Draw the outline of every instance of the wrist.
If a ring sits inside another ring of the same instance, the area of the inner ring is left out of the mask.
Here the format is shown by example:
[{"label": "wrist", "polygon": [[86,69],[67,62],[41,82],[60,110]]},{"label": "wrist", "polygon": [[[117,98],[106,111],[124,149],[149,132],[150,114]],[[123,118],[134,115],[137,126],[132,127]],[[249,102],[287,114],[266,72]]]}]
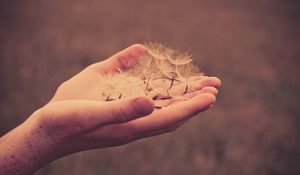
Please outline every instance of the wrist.
[{"label": "wrist", "polygon": [[0,174],[30,174],[34,172],[41,167],[47,163],[57,158],[60,154],[55,144],[51,139],[51,138],[46,136],[46,134],[41,127],[39,120],[41,116],[40,109],[31,115],[27,120],[9,133],[2,137],[0,144]]}]

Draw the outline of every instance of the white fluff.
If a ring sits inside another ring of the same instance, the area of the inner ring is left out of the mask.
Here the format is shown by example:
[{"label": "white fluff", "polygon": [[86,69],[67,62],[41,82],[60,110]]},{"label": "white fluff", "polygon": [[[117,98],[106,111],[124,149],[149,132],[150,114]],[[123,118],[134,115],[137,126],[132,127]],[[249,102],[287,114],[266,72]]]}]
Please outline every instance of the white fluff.
[{"label": "white fluff", "polygon": [[163,107],[169,104],[170,101],[179,100],[184,100],[183,95],[187,93],[191,77],[203,75],[198,69],[198,68],[192,64],[191,56],[186,53],[182,53],[179,51],[165,46],[159,43],[146,43],[145,46],[147,50],[145,54],[136,65],[133,66],[128,70],[118,73],[105,75],[101,84],[101,95],[100,99],[104,101],[108,101],[139,95],[146,95],[152,98],[155,101],[157,109]]}]

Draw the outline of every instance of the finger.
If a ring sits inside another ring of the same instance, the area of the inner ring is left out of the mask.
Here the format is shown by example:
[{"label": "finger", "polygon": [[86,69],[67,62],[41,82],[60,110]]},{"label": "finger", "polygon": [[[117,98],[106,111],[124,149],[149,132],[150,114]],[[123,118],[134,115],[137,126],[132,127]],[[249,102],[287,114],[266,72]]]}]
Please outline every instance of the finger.
[{"label": "finger", "polygon": [[109,102],[105,102],[85,100],[75,100],[65,101],[54,103],[48,106],[47,107],[48,114],[51,115],[51,120],[63,126],[68,127],[73,131],[83,131],[81,132],[92,130],[98,127],[109,124],[127,122],[134,119],[150,114],[154,109],[154,104],[152,100],[144,96],[139,97],[135,97],[122,99]]},{"label": "finger", "polygon": [[208,86],[206,87],[203,88],[203,89],[189,93],[186,94],[182,96],[183,98],[184,96],[185,100],[191,98],[192,98],[198,94],[201,93],[210,93],[214,95],[217,95],[218,94],[218,90],[214,87]]},{"label": "finger", "polygon": [[174,130],[185,122],[197,113],[207,109],[215,101],[215,97],[211,94],[198,94],[190,101],[178,104],[171,108],[170,107],[164,108],[160,110],[156,110],[151,114],[145,117],[140,118],[127,122],[117,124],[107,125],[98,128],[91,133],[88,137],[96,139],[100,137],[103,137],[103,133],[110,133],[110,139],[112,138],[122,142],[121,144],[127,143],[131,141],[160,134]]},{"label": "finger", "polygon": [[[176,103],[187,100],[191,98],[200,93],[210,93],[214,95],[216,95],[218,94],[218,90],[214,87],[210,86],[207,86],[201,89],[201,90],[189,92],[181,96],[182,92],[181,94],[174,90],[173,92],[172,90],[173,96],[174,94],[176,95],[174,97],[170,99],[156,100],[154,101],[155,105],[156,108],[160,108],[168,106],[168,105]],[[169,93],[171,93],[170,90]],[[177,88],[176,90],[178,90]],[[177,95],[179,96],[176,96]]]},{"label": "finger", "polygon": [[140,96],[142,97],[134,97],[117,100],[105,103],[101,108],[104,111],[108,111],[105,113],[106,119],[102,122],[103,124],[120,123],[127,122],[134,119],[147,115],[153,112],[154,108],[154,101],[149,98],[145,96]]},{"label": "finger", "polygon": [[196,84],[192,86],[192,91],[199,90],[207,86],[218,87],[222,86],[221,85],[221,82],[219,78],[215,77],[206,77],[199,81],[199,84]]},{"label": "finger", "polygon": [[93,64],[90,67],[100,73],[105,74],[109,72],[113,72],[121,70],[125,70],[129,68],[133,65],[137,63],[140,57],[141,58],[143,56],[146,50],[146,49],[143,45],[139,44],[135,44],[121,51],[107,59],[101,62]]},{"label": "finger", "polygon": [[167,99],[165,100],[156,100],[154,101],[155,107],[156,108],[160,109],[161,108],[165,107],[172,103],[174,100],[172,99]]},{"label": "finger", "polygon": [[173,95],[174,96],[185,95],[183,94],[194,92],[198,90],[201,90],[203,87],[208,86],[218,87],[222,84],[221,83],[219,79],[215,77],[199,76],[188,80],[187,84],[185,83],[181,83],[178,85],[173,86],[170,90],[169,88],[169,93]]},{"label": "finger", "polygon": [[216,100],[215,95],[208,93],[200,93],[196,95],[196,96],[189,100],[166,107],[156,111],[149,116],[131,121],[129,124],[134,126],[135,130],[134,132],[138,135],[142,137],[151,136],[167,132],[174,129],[181,125],[183,121],[186,121],[198,113],[203,111],[209,108],[211,104],[213,104]]},{"label": "finger", "polygon": [[205,86],[207,87],[202,88],[200,92],[203,93],[210,93],[216,95],[218,94],[218,90],[214,87],[210,86]]},{"label": "finger", "polygon": [[201,75],[199,76],[192,76],[188,78],[188,81],[191,82],[197,81],[208,77],[209,76]]},{"label": "finger", "polygon": [[78,120],[91,121],[87,125],[92,127],[90,128],[97,127],[109,124],[118,123],[129,122],[127,121],[133,120],[137,118],[142,117],[149,114],[153,112],[154,108],[154,104],[152,100],[147,97],[143,96],[141,97],[134,97],[121,99],[108,102],[95,102],[85,107],[86,113],[85,112],[86,117],[79,116],[77,116],[81,118]]},{"label": "finger", "polygon": [[[180,102],[188,100],[194,97],[199,94],[208,93],[215,95],[219,94],[218,93],[218,90],[216,88],[208,86],[209,87],[205,87],[201,90],[196,91],[189,93],[182,95],[184,96],[179,96],[172,99],[167,102],[161,103],[163,102],[157,103],[159,104],[163,104],[162,108],[163,107],[164,107],[168,105],[173,105],[178,103],[182,103]],[[156,102],[155,100],[155,106],[158,106]]]}]

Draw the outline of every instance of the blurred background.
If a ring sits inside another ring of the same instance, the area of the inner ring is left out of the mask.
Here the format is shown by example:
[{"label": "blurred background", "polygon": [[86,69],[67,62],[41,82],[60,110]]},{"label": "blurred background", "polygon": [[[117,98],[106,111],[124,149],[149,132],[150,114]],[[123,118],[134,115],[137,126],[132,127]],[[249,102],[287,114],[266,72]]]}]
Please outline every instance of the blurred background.
[{"label": "blurred background", "polygon": [[56,161],[38,171],[36,175],[70,174],[74,175],[119,174],[129,175],[134,174],[164,174],[177,175],[182,174],[229,175],[274,175],[281,174],[294,175],[299,174],[300,154],[299,148],[300,124],[299,64],[300,48],[300,3],[296,0],[229,0],[145,1],[137,0],[125,1],[121,0],[101,1],[92,0],[86,1],[75,0],[45,1],[1,1],[0,12],[0,130],[1,136],[24,121],[31,113],[49,101],[59,84],[68,79],[90,64],[104,59],[132,44],[147,41],[161,42],[184,51],[189,50],[198,65],[207,75],[218,76],[222,81],[223,85],[218,96],[218,101],[211,110],[200,114],[175,132],[139,141],[120,147],[82,152]]}]

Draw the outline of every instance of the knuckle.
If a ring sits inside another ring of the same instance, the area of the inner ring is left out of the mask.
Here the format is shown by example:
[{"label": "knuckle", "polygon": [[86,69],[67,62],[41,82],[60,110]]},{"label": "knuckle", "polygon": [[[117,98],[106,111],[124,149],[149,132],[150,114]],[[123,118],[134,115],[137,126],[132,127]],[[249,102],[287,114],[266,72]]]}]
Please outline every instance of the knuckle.
[{"label": "knuckle", "polygon": [[112,110],[112,117],[114,118],[115,122],[119,123],[126,122],[128,119],[128,115],[126,111],[123,107],[119,107],[117,108]]}]

